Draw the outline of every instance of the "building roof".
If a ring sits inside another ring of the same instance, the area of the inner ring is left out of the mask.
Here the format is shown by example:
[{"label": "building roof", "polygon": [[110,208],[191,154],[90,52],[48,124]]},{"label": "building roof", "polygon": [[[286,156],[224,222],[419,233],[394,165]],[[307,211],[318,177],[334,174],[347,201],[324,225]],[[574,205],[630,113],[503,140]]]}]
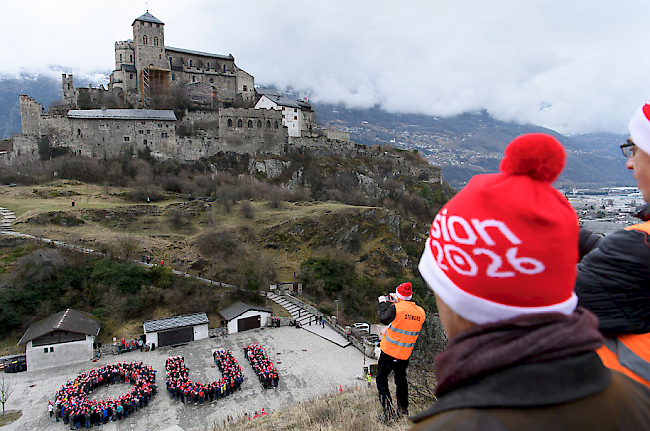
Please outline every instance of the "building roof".
[{"label": "building roof", "polygon": [[152,15],[147,11],[147,12],[139,17],[135,19],[132,25],[137,21],[151,22],[165,25],[164,24],[163,22],[156,18]]},{"label": "building roof", "polygon": [[301,110],[306,111],[313,111],[313,107],[308,103],[303,100],[299,100],[295,103],[297,103]]},{"label": "building roof", "polygon": [[144,332],[147,333],[167,330],[171,329],[204,324],[208,324],[209,322],[207,314],[203,312],[204,313],[197,313],[171,317],[155,320],[150,320],[143,323]]},{"label": "building roof", "polygon": [[275,94],[277,95],[269,94],[262,94],[262,96],[267,98],[273,102],[280,106],[285,106],[295,108],[300,108],[300,106],[295,102],[285,97]]},{"label": "building roof", "polygon": [[134,65],[130,64],[122,64],[122,68],[124,71],[133,73],[137,72],[137,70]]},{"label": "building roof", "polygon": [[79,119],[107,119],[130,120],[159,120],[176,121],[176,117],[173,110],[156,110],[134,109],[92,109],[90,110],[69,110],[67,116],[68,118]]},{"label": "building roof", "polygon": [[271,310],[263,307],[246,304],[240,301],[238,301],[229,307],[223,310],[218,311],[225,319],[229,321],[250,310],[266,312],[271,313]]},{"label": "building roof", "polygon": [[97,318],[87,313],[71,309],[66,309],[47,318],[32,324],[20,340],[17,345],[25,344],[44,335],[57,331],[62,331],[97,336],[101,327],[101,321]]},{"label": "building roof", "polygon": [[215,58],[234,60],[233,54],[225,55],[215,54],[198,51],[195,51],[186,49],[178,48],[167,46],[165,46],[165,51],[171,51],[175,52],[208,57]]}]

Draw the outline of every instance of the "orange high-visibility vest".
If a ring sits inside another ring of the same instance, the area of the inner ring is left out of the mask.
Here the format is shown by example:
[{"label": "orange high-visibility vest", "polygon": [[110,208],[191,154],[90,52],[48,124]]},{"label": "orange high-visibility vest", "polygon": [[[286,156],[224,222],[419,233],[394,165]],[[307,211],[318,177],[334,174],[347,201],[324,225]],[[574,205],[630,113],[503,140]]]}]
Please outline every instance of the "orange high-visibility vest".
[{"label": "orange high-visibility vest", "polygon": [[[608,338],[603,346],[596,351],[604,364],[608,368],[616,370],[645,385],[650,387],[650,333],[644,334],[630,334],[624,335],[614,338]],[[642,231],[650,235],[650,221],[628,227],[624,230],[637,230]]]},{"label": "orange high-visibility vest", "polygon": [[397,359],[404,360],[409,358],[414,347],[425,319],[425,314],[424,310],[413,302],[409,301],[400,301],[394,305],[396,309],[396,317],[387,328],[383,338],[380,344],[381,351]]}]

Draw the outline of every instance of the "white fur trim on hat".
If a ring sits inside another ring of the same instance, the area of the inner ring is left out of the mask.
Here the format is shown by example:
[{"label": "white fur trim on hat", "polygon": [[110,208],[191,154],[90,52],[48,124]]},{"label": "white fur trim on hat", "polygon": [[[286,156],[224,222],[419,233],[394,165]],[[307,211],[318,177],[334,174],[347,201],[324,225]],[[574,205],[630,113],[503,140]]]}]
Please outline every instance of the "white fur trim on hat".
[{"label": "white fur trim on hat", "polygon": [[574,292],[567,300],[553,305],[536,307],[520,307],[501,304],[472,295],[456,286],[452,280],[438,267],[428,241],[418,267],[422,276],[432,290],[456,313],[465,319],[478,324],[484,324],[512,318],[521,315],[537,313],[557,312],[567,315],[571,315],[577,306],[578,298]]},{"label": "white fur trim on hat", "polygon": [[396,289],[396,291],[395,293],[398,298],[402,300],[407,300],[407,301],[412,299],[412,295],[406,296],[400,295],[400,294]]},{"label": "white fur trim on hat", "polygon": [[636,110],[629,123],[629,132],[635,145],[644,151],[645,153],[650,154],[650,121],[646,116],[643,109],[647,104],[645,104]]}]

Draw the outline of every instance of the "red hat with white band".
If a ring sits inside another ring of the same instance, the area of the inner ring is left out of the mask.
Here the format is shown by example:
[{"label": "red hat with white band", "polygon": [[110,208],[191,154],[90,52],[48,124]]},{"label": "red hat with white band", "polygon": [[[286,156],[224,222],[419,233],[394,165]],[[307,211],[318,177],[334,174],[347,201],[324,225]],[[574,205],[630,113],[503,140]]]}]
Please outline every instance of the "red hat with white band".
[{"label": "red hat with white band", "polygon": [[629,123],[629,127],[630,135],[635,145],[646,153],[650,155],[650,101],[636,110],[632,118]]},{"label": "red hat with white band", "polygon": [[564,168],[566,155],[562,146],[553,136],[542,134],[527,134],[514,139],[505,150],[505,156],[500,165],[500,173],[474,176],[463,189],[450,200],[434,218],[419,268],[421,274],[432,290],[457,314],[473,323],[484,324],[532,313],[559,312],[570,316],[577,304],[577,297],[574,292],[578,254],[578,221],[575,211],[563,195],[551,186]]}]

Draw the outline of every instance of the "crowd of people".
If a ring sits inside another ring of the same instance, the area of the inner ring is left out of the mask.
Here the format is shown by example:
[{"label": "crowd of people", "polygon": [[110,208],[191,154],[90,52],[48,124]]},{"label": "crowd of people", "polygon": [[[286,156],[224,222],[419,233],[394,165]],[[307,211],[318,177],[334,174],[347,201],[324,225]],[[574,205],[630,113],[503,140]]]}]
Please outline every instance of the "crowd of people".
[{"label": "crowd of people", "polygon": [[131,340],[126,340],[122,338],[120,343],[118,346],[118,354],[120,354],[133,351],[137,349],[142,351],[144,344],[142,340],[135,339]]},{"label": "crowd of people", "polygon": [[212,402],[217,399],[224,398],[240,388],[243,378],[243,374],[241,368],[232,354],[229,350],[222,349],[218,349],[213,352],[213,357],[222,374],[222,378],[216,381],[210,382],[192,382],[189,378],[189,372],[185,365],[184,358],[182,355],[167,358],[166,363],[166,385],[170,398],[179,400],[184,403],[202,404],[208,401]]},{"label": "crowd of people", "polygon": [[[148,405],[149,400],[156,394],[156,372],[152,367],[139,362],[110,364],[98,369],[92,369],[79,375],[72,381],[67,381],[56,394],[53,410],[53,415],[57,422],[63,420],[64,423],[74,425],[76,429],[102,424],[122,419]],[[134,385],[132,390],[115,398],[110,398],[102,400],[89,399],[88,395],[96,389],[117,383],[125,383]]]},{"label": "crowd of people", "polygon": [[279,380],[279,376],[277,370],[268,356],[265,350],[257,344],[254,344],[244,347],[244,354],[246,358],[250,363],[264,388],[267,389],[277,387]]}]

